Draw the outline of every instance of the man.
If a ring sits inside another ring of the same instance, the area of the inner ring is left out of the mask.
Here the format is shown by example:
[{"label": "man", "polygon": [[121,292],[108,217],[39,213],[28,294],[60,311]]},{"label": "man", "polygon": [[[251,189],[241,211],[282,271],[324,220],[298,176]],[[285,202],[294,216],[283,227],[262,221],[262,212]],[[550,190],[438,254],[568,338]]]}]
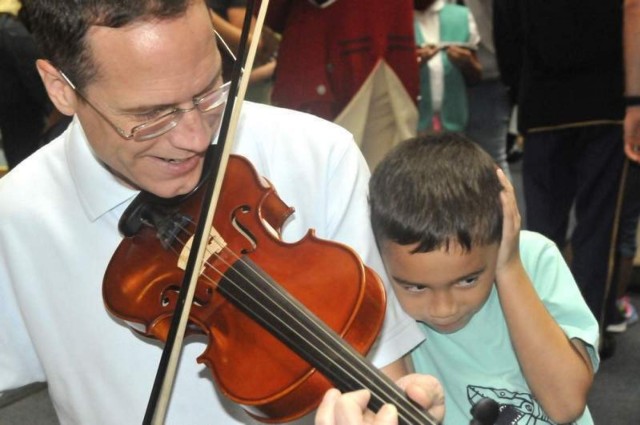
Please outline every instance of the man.
[{"label": "man", "polygon": [[[145,1],[125,2],[114,0],[83,2],[68,0],[47,1],[33,0],[25,3],[46,59],[36,63],[50,98],[61,113],[75,116],[68,130],[0,180],[0,327],[0,391],[46,379],[61,424],[128,424],[141,422],[162,347],[135,335],[124,323],[105,311],[101,285],[105,268],[122,238],[117,229],[120,216],[141,189],[166,199],[190,192],[201,178],[204,154],[217,133],[226,92],[221,75],[221,61],[204,0]],[[370,266],[384,272],[368,224],[366,193],[368,171],[348,132],[308,115],[248,103],[244,106],[233,151],[250,159],[259,172],[273,183],[283,200],[297,209],[282,235],[286,241],[296,241],[313,227],[321,238],[334,239],[353,246]],[[218,394],[208,371],[194,360],[206,348],[202,342],[190,342],[185,346],[165,421],[169,424],[250,423],[247,413]],[[374,363],[395,379],[407,372],[401,357],[421,338],[413,325],[390,297],[382,336],[371,354]]]},{"label": "man", "polygon": [[575,207],[576,226],[571,235],[572,262],[571,269],[591,311],[605,325],[605,301],[610,279],[609,267],[618,192],[624,155],[622,148],[622,122],[624,116],[622,46],[622,0],[602,2],[596,0],[582,1],[579,5],[568,2],[553,3],[527,0],[509,1],[494,1],[494,22],[496,50],[501,77],[517,95],[519,131],[524,135],[523,179],[528,229],[542,233],[562,248],[566,243],[570,210]]}]

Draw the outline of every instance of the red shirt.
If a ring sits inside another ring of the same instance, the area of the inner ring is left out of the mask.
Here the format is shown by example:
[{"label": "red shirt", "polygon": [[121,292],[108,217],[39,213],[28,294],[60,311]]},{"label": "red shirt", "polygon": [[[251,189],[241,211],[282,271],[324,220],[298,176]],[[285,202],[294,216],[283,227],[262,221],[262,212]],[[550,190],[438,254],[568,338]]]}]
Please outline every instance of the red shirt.
[{"label": "red shirt", "polygon": [[324,8],[317,7],[309,0],[270,0],[266,25],[283,35],[278,55],[275,80],[272,95],[272,104],[308,112],[333,121],[359,89],[378,61],[385,60],[398,75],[412,99],[416,99],[419,86],[413,26],[413,0],[338,0]]}]

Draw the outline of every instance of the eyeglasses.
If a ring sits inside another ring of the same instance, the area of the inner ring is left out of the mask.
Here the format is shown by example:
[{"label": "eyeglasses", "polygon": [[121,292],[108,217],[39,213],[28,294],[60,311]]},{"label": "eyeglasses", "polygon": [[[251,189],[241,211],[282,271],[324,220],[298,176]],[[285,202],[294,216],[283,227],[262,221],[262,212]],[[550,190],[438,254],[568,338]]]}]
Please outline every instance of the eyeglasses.
[{"label": "eyeglasses", "polygon": [[[69,78],[59,69],[57,70],[66,82],[76,93],[85,102],[101,117],[123,138],[127,140],[142,141],[146,141],[160,136],[168,132],[177,126],[183,115],[197,108],[200,113],[210,118],[222,115],[228,98],[230,86],[230,82],[225,83],[216,89],[192,99],[193,105],[191,108],[173,108],[160,116],[133,127],[129,133],[124,130],[115,124],[102,112],[95,106],[80,92]],[[215,34],[221,41],[227,52],[235,59],[229,48],[221,38],[217,32]],[[215,122],[219,123],[219,119]]]}]

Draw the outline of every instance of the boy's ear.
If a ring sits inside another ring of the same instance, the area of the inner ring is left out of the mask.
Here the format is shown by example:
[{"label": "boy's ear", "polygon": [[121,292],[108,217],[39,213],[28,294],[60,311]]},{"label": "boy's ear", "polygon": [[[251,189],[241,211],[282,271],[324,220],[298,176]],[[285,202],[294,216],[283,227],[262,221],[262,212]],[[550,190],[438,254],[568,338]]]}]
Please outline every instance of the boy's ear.
[{"label": "boy's ear", "polygon": [[70,116],[74,114],[77,106],[77,97],[75,92],[63,78],[58,70],[48,60],[38,59],[36,62],[36,67],[39,73],[49,97],[57,109],[62,113]]}]

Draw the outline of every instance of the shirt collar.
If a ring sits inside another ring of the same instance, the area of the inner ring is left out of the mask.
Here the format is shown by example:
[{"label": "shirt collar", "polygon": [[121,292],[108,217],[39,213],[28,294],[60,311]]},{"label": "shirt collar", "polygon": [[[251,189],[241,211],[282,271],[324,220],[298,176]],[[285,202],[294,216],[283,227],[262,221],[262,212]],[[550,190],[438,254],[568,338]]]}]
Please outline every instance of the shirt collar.
[{"label": "shirt collar", "polygon": [[77,118],[75,116],[66,137],[66,153],[72,177],[81,203],[86,214],[91,221],[95,221],[103,215],[131,199],[140,192],[127,187],[118,180],[95,155]]}]

